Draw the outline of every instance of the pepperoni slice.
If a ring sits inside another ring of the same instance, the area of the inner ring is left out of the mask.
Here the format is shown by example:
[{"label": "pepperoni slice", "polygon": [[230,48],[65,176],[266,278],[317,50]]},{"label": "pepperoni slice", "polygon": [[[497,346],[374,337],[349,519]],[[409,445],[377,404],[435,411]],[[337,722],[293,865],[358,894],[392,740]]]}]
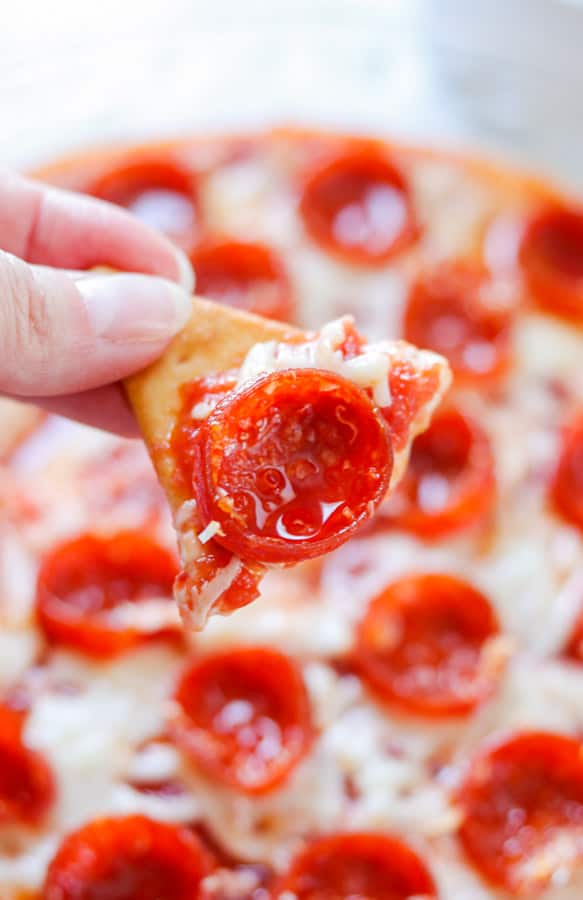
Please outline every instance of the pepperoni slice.
[{"label": "pepperoni slice", "polygon": [[205,525],[216,520],[221,530],[216,539],[235,554],[258,562],[287,563],[324,554],[345,541],[370,517],[387,490],[392,467],[392,451],[386,423],[365,393],[345,379],[320,370],[284,370],[266,375],[222,400],[201,426],[194,450],[199,455],[194,475],[194,489]]},{"label": "pepperoni slice", "polygon": [[171,444],[177,467],[185,487],[189,490],[192,483],[195,454],[195,437],[203,421],[222,398],[237,386],[236,375],[227,372],[216,375],[204,376],[182,386],[180,393],[180,411],[171,438]]},{"label": "pepperoni slice", "polygon": [[483,752],[474,760],[459,793],[458,802],[463,815],[459,836],[471,861],[489,882],[519,895],[537,892],[554,881],[555,875],[563,883],[570,870],[583,859],[583,748],[578,740],[550,733],[529,732],[518,735]]},{"label": "pepperoni slice", "polygon": [[376,900],[434,900],[437,896],[437,890],[431,875],[422,861],[406,844],[390,836],[376,833],[346,833],[322,838],[314,841],[294,859],[276,894],[278,898],[290,895],[299,900],[354,900],[368,898]]},{"label": "pepperoni slice", "polygon": [[274,252],[263,244],[232,241],[215,241],[199,245],[191,254],[191,260],[196,273],[197,293],[224,304],[270,318],[285,321],[292,321],[293,307],[290,284],[283,265]]},{"label": "pepperoni slice", "polygon": [[566,521],[583,531],[583,413],[579,413],[566,430],[556,470],[550,488],[550,498],[558,514]]},{"label": "pepperoni slice", "polygon": [[204,772],[240,792],[255,795],[269,792],[285,781],[298,763],[308,753],[313,737],[309,700],[301,673],[295,663],[287,656],[275,650],[255,647],[246,647],[220,652],[196,662],[182,677],[176,693],[176,698],[180,711],[169,727],[176,741]]},{"label": "pepperoni slice", "polygon": [[424,574],[403,577],[391,584],[371,603],[358,631],[355,655],[358,667],[364,678],[381,699],[408,712],[426,716],[462,715],[468,713],[491,691],[493,685],[492,674],[485,669],[484,650],[488,642],[499,633],[497,618],[487,598],[468,583],[452,576],[439,574]]},{"label": "pepperoni slice", "polygon": [[49,866],[42,892],[42,900],[139,900],[198,900],[200,882],[212,869],[211,857],[193,833],[187,829],[155,821],[139,815],[125,817],[97,819],[91,822],[65,838]]},{"label": "pepperoni slice", "polygon": [[583,321],[583,210],[563,207],[557,207],[543,210],[533,217],[526,226],[519,250],[519,258],[526,285],[534,301],[545,310],[578,322]]},{"label": "pepperoni slice", "polygon": [[106,171],[88,187],[88,193],[107,201],[124,207],[150,226],[166,234],[189,250],[197,233],[198,206],[196,176],[172,158],[163,156],[147,156],[139,154]]},{"label": "pepperoni slice", "polygon": [[307,232],[318,245],[344,262],[358,265],[379,266],[408,248],[417,237],[418,230],[414,217],[409,190],[405,177],[388,157],[377,149],[363,148],[346,152],[329,161],[310,174],[305,183],[300,204],[300,212]]},{"label": "pepperoni slice", "polygon": [[[172,586],[178,570],[176,558],[166,549],[144,534],[126,530],[107,538],[88,534],[60,544],[46,557],[39,572],[36,603],[38,621],[49,641],[68,646],[92,656],[109,657],[120,653],[154,636],[168,636],[176,631],[177,625],[171,624],[171,605],[168,618],[159,604],[172,603]],[[143,630],[131,624],[132,611],[128,604],[143,604],[143,614],[149,608],[153,616],[162,616],[163,623],[145,622]],[[156,610],[147,606],[147,601],[159,601]]]},{"label": "pepperoni slice", "polygon": [[51,770],[41,755],[27,747],[22,740],[22,715],[8,707],[0,706],[0,826],[17,824],[22,825],[37,826],[44,820],[54,800],[55,787]]},{"label": "pepperoni slice", "polygon": [[382,509],[382,515],[397,526],[426,539],[440,538],[471,525],[484,518],[492,507],[495,497],[494,457],[488,437],[475,421],[451,407],[437,413],[426,431],[414,440],[408,468],[398,488]]},{"label": "pepperoni slice", "polygon": [[486,269],[471,262],[459,260],[440,264],[421,274],[411,287],[404,315],[404,337],[419,347],[426,347],[442,354],[448,359],[456,376],[473,382],[494,379],[505,373],[510,363],[510,340],[513,316],[506,295],[492,282]]}]

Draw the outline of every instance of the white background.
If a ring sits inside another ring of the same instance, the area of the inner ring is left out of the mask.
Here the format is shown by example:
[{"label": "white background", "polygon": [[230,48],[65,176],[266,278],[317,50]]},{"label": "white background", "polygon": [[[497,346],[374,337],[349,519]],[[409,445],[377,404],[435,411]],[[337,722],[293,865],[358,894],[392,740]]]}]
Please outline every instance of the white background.
[{"label": "white background", "polygon": [[84,0],[0,0],[0,164],[26,167],[68,150],[96,143],[263,123],[301,122],[333,124],[481,147],[513,155],[583,185],[583,6],[575,0],[278,0]]}]

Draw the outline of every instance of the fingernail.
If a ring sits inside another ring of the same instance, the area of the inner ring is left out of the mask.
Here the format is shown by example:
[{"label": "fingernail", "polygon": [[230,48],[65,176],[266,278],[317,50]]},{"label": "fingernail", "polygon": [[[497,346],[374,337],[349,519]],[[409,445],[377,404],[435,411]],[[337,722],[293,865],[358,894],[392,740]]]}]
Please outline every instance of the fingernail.
[{"label": "fingernail", "polygon": [[179,249],[177,247],[175,251],[178,267],[179,283],[187,293],[191,294],[194,292],[195,282],[195,274],[191,264],[186,254]]},{"label": "fingernail", "polygon": [[118,274],[92,277],[77,282],[77,288],[83,299],[92,331],[97,337],[116,342],[160,341],[170,338],[184,327],[192,312],[192,300],[188,293],[177,284],[157,277],[131,274]]}]

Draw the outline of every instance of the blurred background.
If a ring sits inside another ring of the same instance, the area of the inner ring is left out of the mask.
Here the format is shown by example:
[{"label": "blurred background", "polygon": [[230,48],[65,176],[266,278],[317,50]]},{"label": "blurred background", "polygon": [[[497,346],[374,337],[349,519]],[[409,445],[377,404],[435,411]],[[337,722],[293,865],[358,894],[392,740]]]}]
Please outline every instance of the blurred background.
[{"label": "blurred background", "polygon": [[583,0],[270,0],[100,0],[91,4],[74,0],[20,0],[4,4],[0,34],[0,164],[23,168],[92,144],[253,125],[293,123],[327,124],[483,149],[515,158],[583,187]]}]

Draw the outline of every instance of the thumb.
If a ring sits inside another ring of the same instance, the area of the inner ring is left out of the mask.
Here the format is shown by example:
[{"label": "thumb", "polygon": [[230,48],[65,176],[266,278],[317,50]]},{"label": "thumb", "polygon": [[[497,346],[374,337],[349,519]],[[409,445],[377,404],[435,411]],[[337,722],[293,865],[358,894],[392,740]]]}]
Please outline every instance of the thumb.
[{"label": "thumb", "polygon": [[89,276],[77,281],[62,270],[30,266],[18,258],[0,251],[0,392],[25,397],[51,396],[75,393],[115,381],[147,365],[160,355],[167,343],[185,324],[191,313],[191,298],[177,284],[151,276],[128,274]]}]

